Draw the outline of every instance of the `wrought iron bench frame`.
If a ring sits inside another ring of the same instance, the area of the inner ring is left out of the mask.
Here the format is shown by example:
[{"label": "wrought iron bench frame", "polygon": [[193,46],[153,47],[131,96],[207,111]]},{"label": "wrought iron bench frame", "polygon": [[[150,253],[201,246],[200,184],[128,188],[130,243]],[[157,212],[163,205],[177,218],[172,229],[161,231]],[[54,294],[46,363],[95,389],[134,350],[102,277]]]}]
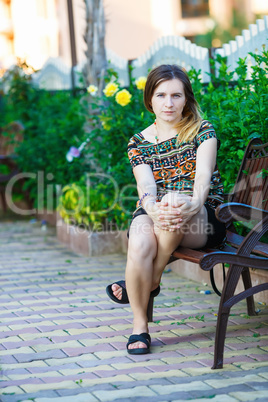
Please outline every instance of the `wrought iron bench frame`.
[{"label": "wrought iron bench frame", "polygon": [[[217,263],[230,264],[222,292],[218,312],[214,352],[214,363],[211,369],[219,369],[223,367],[223,360],[224,346],[230,309],[238,302],[246,298],[248,314],[256,316],[253,295],[264,290],[268,290],[268,282],[252,287],[249,267],[257,269],[268,270],[268,244],[261,243],[260,239],[268,230],[268,178],[264,171],[268,169],[268,143],[264,144],[260,139],[255,138],[250,141],[247,147],[240,167],[233,191],[227,198],[228,202],[216,208],[216,215],[218,219],[226,224],[227,232],[227,241],[225,246],[222,250],[213,249],[195,250],[183,247],[179,247],[173,252],[169,262],[181,259],[199,264],[203,270],[210,271]],[[237,221],[248,223],[253,220],[257,222],[245,237],[238,235],[232,222]],[[241,275],[245,290],[237,295],[234,294]]]}]

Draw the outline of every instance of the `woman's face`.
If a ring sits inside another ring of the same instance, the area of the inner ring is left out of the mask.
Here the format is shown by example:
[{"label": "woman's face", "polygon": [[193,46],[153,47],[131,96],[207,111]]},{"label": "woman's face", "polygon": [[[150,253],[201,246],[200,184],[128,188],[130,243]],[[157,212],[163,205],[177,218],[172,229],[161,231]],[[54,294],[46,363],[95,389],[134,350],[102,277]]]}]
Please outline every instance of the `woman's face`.
[{"label": "woman's face", "polygon": [[151,102],[153,111],[157,119],[172,123],[177,123],[182,119],[182,115],[183,109],[186,103],[186,99],[183,84],[179,79],[174,79],[170,80],[164,81],[157,86],[153,94]]}]

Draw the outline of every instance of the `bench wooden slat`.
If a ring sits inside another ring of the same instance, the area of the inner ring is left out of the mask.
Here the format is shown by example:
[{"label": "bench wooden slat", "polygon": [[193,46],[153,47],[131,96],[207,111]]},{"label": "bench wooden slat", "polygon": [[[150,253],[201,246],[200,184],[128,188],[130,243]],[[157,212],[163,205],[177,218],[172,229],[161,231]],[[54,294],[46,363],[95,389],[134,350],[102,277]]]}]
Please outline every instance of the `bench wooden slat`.
[{"label": "bench wooden slat", "polygon": [[[240,235],[227,231],[227,242],[233,247],[237,249],[241,243],[244,239],[244,237]],[[268,257],[268,244],[267,244],[259,242],[258,243],[255,247],[254,246],[253,253],[258,255],[261,256]]]},{"label": "bench wooden slat", "polygon": [[[179,246],[171,255],[176,259],[182,259],[191,262],[199,264],[202,257],[206,254],[214,252],[219,250],[212,249],[196,250],[184,247]],[[236,252],[238,248],[244,239],[244,237],[240,235],[227,231],[227,245],[219,251],[228,252]],[[254,254],[261,256],[268,257],[268,244],[258,242],[253,251]]]},{"label": "bench wooden slat", "polygon": [[[182,259],[191,262],[199,264],[200,261],[202,257],[206,254],[214,252],[219,250],[213,249],[196,250],[184,247],[179,247],[172,253],[172,257],[174,257],[177,259]],[[237,250],[229,245],[227,245],[220,251],[229,252],[234,252]]]}]

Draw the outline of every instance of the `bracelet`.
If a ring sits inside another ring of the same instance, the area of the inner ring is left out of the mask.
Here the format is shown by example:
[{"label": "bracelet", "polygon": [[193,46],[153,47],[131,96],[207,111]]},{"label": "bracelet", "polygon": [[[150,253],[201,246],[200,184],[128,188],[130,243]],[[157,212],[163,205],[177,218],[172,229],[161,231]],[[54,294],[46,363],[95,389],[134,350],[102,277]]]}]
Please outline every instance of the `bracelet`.
[{"label": "bracelet", "polygon": [[150,196],[154,196],[152,194],[148,193],[144,193],[140,199],[139,202],[139,206],[143,205],[142,204],[142,200],[143,201],[145,197]]},{"label": "bracelet", "polygon": [[146,211],[146,208],[149,203],[157,204],[156,203],[156,201],[155,200],[150,198],[150,199],[145,202],[143,209]]}]

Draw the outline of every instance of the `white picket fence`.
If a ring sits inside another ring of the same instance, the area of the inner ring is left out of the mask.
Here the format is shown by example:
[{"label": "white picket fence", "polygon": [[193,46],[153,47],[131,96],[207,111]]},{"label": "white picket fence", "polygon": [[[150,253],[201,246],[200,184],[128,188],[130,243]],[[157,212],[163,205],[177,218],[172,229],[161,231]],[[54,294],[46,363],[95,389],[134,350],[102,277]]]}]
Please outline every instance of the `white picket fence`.
[{"label": "white picket fence", "polygon": [[[147,75],[149,69],[162,64],[177,64],[189,70],[192,66],[197,70],[201,70],[202,82],[210,82],[209,49],[195,45],[183,37],[175,36],[167,36],[159,39],[149,48],[147,52],[132,62],[133,70],[132,74],[134,78]],[[248,68],[248,78],[250,78],[250,68],[254,63],[254,59],[247,55],[249,52],[258,53],[262,52],[263,48],[267,46],[268,34],[268,15],[263,19],[257,20],[255,24],[249,25],[249,29],[245,30],[233,40],[226,44],[221,48],[215,50],[215,54],[227,57],[227,64],[232,72],[237,66],[237,61],[241,58],[247,57]],[[60,58],[50,58],[39,72],[34,79],[36,84],[41,88],[50,90],[71,89],[71,69],[65,65]],[[114,70],[118,72],[119,78],[123,85],[128,86],[129,82],[128,64],[128,60],[120,57],[107,48],[107,59]],[[76,83],[77,87],[81,86],[80,79],[83,64],[75,67]]]},{"label": "white picket fence", "polygon": [[250,68],[254,63],[254,59],[248,54],[249,52],[256,53],[261,53],[265,46],[267,49],[268,39],[268,16],[265,16],[264,19],[260,19],[256,21],[256,24],[250,24],[248,29],[242,31],[242,35],[238,35],[235,39],[226,44],[224,44],[222,48],[216,49],[215,53],[227,58],[227,64],[231,72],[237,67],[237,62],[239,58],[243,58],[247,57],[248,73],[248,79],[250,79],[251,70]]}]

